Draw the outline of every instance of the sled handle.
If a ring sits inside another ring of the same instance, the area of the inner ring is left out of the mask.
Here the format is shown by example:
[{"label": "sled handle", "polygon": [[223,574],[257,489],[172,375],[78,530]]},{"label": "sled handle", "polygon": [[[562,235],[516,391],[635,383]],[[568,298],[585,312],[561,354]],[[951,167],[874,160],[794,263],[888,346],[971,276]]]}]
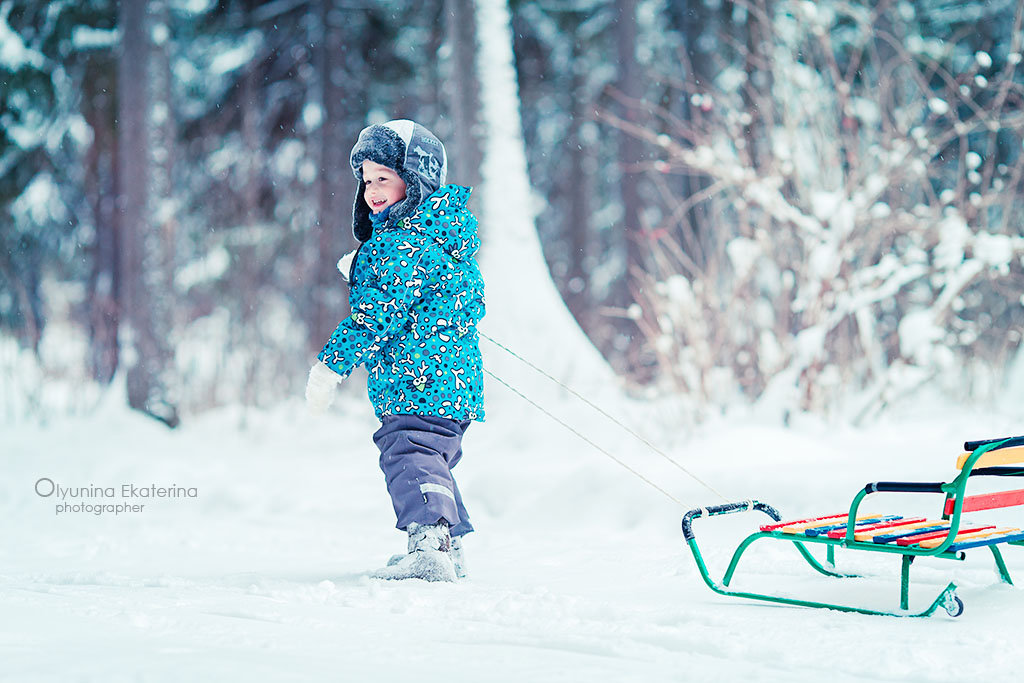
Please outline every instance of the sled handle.
[{"label": "sled handle", "polygon": [[883,481],[865,484],[864,490],[868,494],[879,492],[931,493],[945,493],[947,484],[943,482],[894,482]]},{"label": "sled handle", "polygon": [[752,510],[758,510],[765,513],[775,521],[781,521],[781,516],[776,509],[769,505],[753,500],[744,501],[693,509],[686,513],[682,519],[682,532],[687,543],[695,538],[692,529],[692,521],[705,516],[714,516]]}]

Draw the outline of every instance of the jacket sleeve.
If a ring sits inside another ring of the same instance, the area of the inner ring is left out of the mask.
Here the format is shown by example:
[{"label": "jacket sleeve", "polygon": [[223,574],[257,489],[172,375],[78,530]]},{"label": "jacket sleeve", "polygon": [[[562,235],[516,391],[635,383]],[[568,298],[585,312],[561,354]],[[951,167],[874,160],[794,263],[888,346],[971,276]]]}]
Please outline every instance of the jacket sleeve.
[{"label": "jacket sleeve", "polygon": [[376,281],[357,284],[350,295],[351,315],[342,320],[317,358],[343,377],[347,377],[357,365],[371,361],[381,349],[381,345],[402,328],[407,319],[410,308],[420,296],[435,264],[427,249],[413,242],[399,242],[395,255],[380,270]]}]

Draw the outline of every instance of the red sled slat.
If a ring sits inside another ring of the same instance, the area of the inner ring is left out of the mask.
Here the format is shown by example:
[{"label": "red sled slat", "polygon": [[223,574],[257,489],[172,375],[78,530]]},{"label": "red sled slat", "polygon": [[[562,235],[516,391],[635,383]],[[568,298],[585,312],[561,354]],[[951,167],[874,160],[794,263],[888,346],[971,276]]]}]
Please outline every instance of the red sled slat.
[{"label": "red sled slat", "polygon": [[[997,493],[964,497],[962,512],[969,512],[993,509],[1003,507],[1009,507],[1024,504],[1024,490],[1015,490]],[[951,498],[946,501],[944,512],[948,516],[953,513],[955,498]]]},{"label": "red sled slat", "polygon": [[[904,518],[855,527],[855,532],[858,533],[906,525],[919,522],[926,521],[926,517],[916,517],[914,518]],[[828,532],[827,537],[837,539],[845,536],[847,529],[843,528]]]},{"label": "red sled slat", "polygon": [[829,520],[847,517],[848,513],[838,514],[787,521],[761,526],[759,531],[771,531],[788,526],[800,524],[808,524],[814,522],[823,522]]},{"label": "red sled slat", "polygon": [[[905,537],[896,539],[896,543],[901,546],[905,546],[915,544],[921,541],[942,537],[950,533],[948,528],[944,530],[925,533],[914,536]],[[995,525],[984,525],[980,526],[963,528],[958,531],[958,535],[964,533],[969,533],[995,528]]]}]

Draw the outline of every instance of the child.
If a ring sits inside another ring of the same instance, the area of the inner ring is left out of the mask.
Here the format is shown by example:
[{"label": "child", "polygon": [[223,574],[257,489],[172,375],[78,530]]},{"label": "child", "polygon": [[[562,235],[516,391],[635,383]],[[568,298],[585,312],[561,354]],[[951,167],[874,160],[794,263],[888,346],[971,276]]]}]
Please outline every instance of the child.
[{"label": "child", "polygon": [[460,537],[473,530],[451,471],[461,458],[461,438],[472,420],[484,420],[482,367],[476,325],[484,314],[483,283],[474,255],[478,251],[477,220],[465,206],[471,188],[445,184],[447,160],[443,144],[423,126],[405,119],[364,128],[349,157],[359,185],[353,211],[353,231],[360,244],[347,268],[343,258],[338,267],[349,278],[351,315],[340,323],[310,371],[305,397],[313,410],[322,411],[330,405],[337,384],[359,364],[368,369],[368,394],[382,427],[373,436],[397,518],[397,527],[408,532],[408,554],[394,558],[372,576],[391,579],[417,578],[448,582],[465,575]]}]

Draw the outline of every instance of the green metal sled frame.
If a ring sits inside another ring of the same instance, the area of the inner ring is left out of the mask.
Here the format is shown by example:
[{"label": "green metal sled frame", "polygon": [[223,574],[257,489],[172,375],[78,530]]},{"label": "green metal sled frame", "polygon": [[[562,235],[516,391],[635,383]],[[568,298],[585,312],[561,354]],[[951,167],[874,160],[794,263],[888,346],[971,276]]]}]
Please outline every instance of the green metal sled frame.
[{"label": "green metal sled frame", "polygon": [[[985,453],[1006,444],[1010,438],[981,443],[971,452],[959,475],[947,483],[899,482],[877,482],[866,485],[853,499],[846,522],[846,533],[837,539],[824,536],[797,536],[769,531],[758,531],[745,538],[736,549],[721,582],[715,582],[711,577],[693,532],[693,521],[700,518],[757,510],[779,523],[782,519],[775,507],[753,500],[695,509],[686,513],[682,520],[682,532],[703,579],[710,589],[722,595],[799,606],[829,609],[871,615],[909,617],[930,617],[941,607],[951,616],[959,616],[963,610],[963,601],[956,595],[957,585],[951,581],[924,611],[913,613],[908,610],[909,599],[910,567],[915,558],[923,556],[962,561],[966,556],[965,551],[948,551],[959,531],[965,491],[970,475],[1024,476],[1024,468],[989,467],[975,470],[974,465]],[[900,611],[886,611],[847,605],[733,590],[728,588],[741,557],[751,544],[761,539],[775,539],[793,543],[800,554],[814,570],[826,576],[838,578],[853,578],[859,575],[835,571],[835,548],[902,555]],[[857,512],[864,497],[877,492],[904,493],[944,493],[947,501],[954,500],[952,514],[942,516],[949,521],[949,530],[944,542],[933,548],[920,548],[859,541],[855,539]],[[986,546],[991,550],[1001,581],[1012,585],[1012,581],[996,542]],[[819,562],[807,547],[808,542],[826,545],[826,564]],[[1024,541],[1011,541],[1007,545],[1024,545]]]}]

